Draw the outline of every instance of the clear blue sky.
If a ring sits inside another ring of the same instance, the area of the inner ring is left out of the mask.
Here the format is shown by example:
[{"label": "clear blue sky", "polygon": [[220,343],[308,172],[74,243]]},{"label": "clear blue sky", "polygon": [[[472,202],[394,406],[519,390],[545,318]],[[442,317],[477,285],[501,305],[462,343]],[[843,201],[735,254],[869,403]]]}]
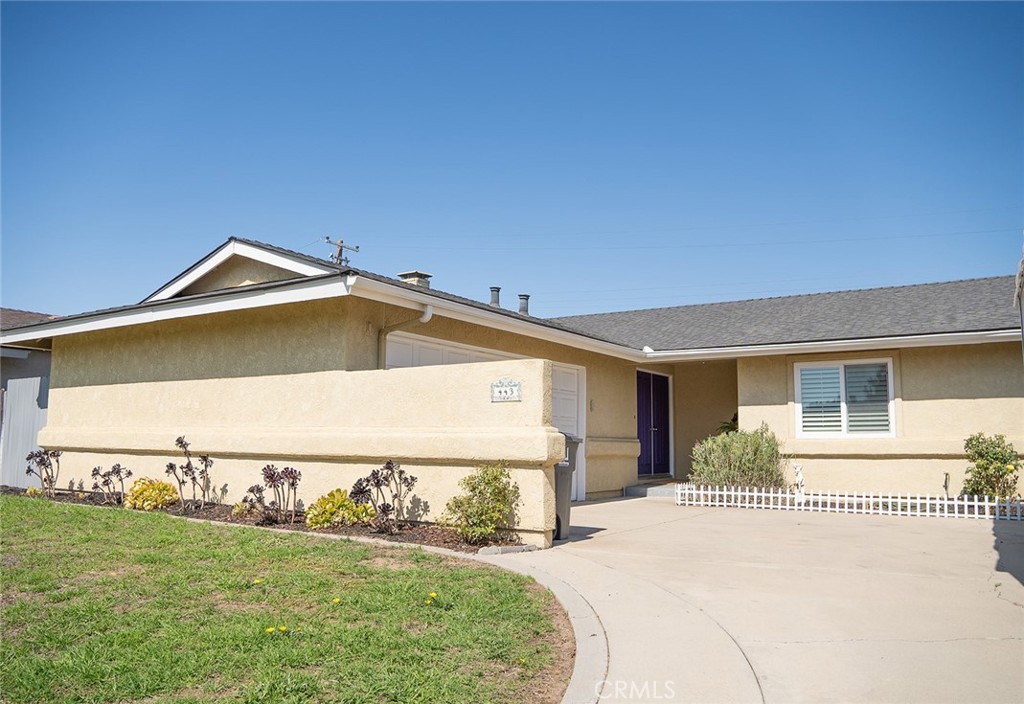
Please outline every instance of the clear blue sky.
[{"label": "clear blue sky", "polygon": [[2,305],[65,314],[138,301],[234,234],[326,256],[323,235],[341,236],[361,247],[352,264],[387,275],[415,267],[434,273],[436,287],[482,300],[498,284],[509,307],[519,292],[531,292],[533,313],[546,316],[1009,274],[1017,269],[1024,222],[1024,3],[689,4],[2,3]]}]

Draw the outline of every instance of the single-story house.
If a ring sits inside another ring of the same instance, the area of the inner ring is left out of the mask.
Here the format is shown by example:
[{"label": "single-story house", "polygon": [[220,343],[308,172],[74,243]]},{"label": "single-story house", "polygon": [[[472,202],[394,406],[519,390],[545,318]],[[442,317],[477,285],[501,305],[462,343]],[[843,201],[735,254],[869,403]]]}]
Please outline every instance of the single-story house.
[{"label": "single-story house", "polygon": [[[39,484],[38,479],[25,475],[25,455],[38,449],[37,434],[45,424],[47,410],[50,366],[50,351],[40,349],[27,349],[2,346],[0,350],[0,439],[0,485],[23,487]],[[0,331],[54,319],[54,315],[9,308],[0,308]]]},{"label": "single-story house", "polygon": [[139,475],[161,476],[179,434],[216,459],[214,477],[235,501],[258,479],[258,468],[268,461],[302,468],[301,497],[309,501],[393,457],[419,478],[417,517],[436,518],[462,478],[479,463],[507,460],[525,499],[518,519],[525,540],[547,545],[554,527],[553,467],[564,455],[563,431],[583,439],[573,489],[574,499],[616,496],[639,482],[686,477],[691,447],[737,414],[740,429],[770,425],[803,471],[808,489],[940,493],[947,472],[955,493],[965,473],[964,439],[973,432],[1000,433],[1024,449],[1024,369],[1013,276],[547,319],[530,316],[525,296],[516,310],[503,308],[496,289],[487,303],[433,289],[428,274],[413,271],[391,278],[259,242],[233,237],[140,303],[43,322],[3,333],[3,345],[53,350],[50,415],[39,444],[64,450],[65,473],[86,477],[93,466],[126,463]]}]

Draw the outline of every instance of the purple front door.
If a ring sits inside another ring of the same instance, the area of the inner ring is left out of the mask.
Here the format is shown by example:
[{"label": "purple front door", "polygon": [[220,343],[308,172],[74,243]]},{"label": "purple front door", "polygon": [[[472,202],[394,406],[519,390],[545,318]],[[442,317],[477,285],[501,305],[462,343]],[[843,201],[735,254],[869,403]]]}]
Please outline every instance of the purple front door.
[{"label": "purple front door", "polygon": [[641,447],[641,451],[638,460],[638,476],[648,476],[659,474],[668,474],[670,470],[670,443],[669,382],[668,377],[641,371],[637,371],[637,432]]}]

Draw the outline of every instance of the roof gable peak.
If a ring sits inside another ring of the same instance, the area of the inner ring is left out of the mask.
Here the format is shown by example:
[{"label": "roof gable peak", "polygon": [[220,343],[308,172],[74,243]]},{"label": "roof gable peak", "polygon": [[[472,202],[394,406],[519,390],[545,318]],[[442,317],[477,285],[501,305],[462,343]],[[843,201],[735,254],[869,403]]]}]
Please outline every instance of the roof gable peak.
[{"label": "roof gable peak", "polygon": [[323,260],[251,240],[232,236],[224,243],[143,300],[143,304],[201,292],[270,281],[321,275],[337,271],[337,267]]}]

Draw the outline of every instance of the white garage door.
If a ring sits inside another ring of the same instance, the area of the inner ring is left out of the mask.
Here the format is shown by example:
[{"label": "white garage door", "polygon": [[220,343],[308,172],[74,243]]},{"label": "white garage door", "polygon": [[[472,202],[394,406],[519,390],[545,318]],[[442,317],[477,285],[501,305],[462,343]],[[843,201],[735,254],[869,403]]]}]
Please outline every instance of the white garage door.
[{"label": "white garage door", "polygon": [[[395,332],[388,336],[386,356],[387,369],[519,359],[524,357],[448,342],[440,342],[436,340],[407,333]],[[553,364],[553,424],[561,431],[583,438],[585,431],[581,404],[585,396],[585,374],[582,368],[569,365]],[[582,500],[585,494],[585,478],[584,453],[581,445],[577,458],[577,470],[574,477],[573,500]]]}]

